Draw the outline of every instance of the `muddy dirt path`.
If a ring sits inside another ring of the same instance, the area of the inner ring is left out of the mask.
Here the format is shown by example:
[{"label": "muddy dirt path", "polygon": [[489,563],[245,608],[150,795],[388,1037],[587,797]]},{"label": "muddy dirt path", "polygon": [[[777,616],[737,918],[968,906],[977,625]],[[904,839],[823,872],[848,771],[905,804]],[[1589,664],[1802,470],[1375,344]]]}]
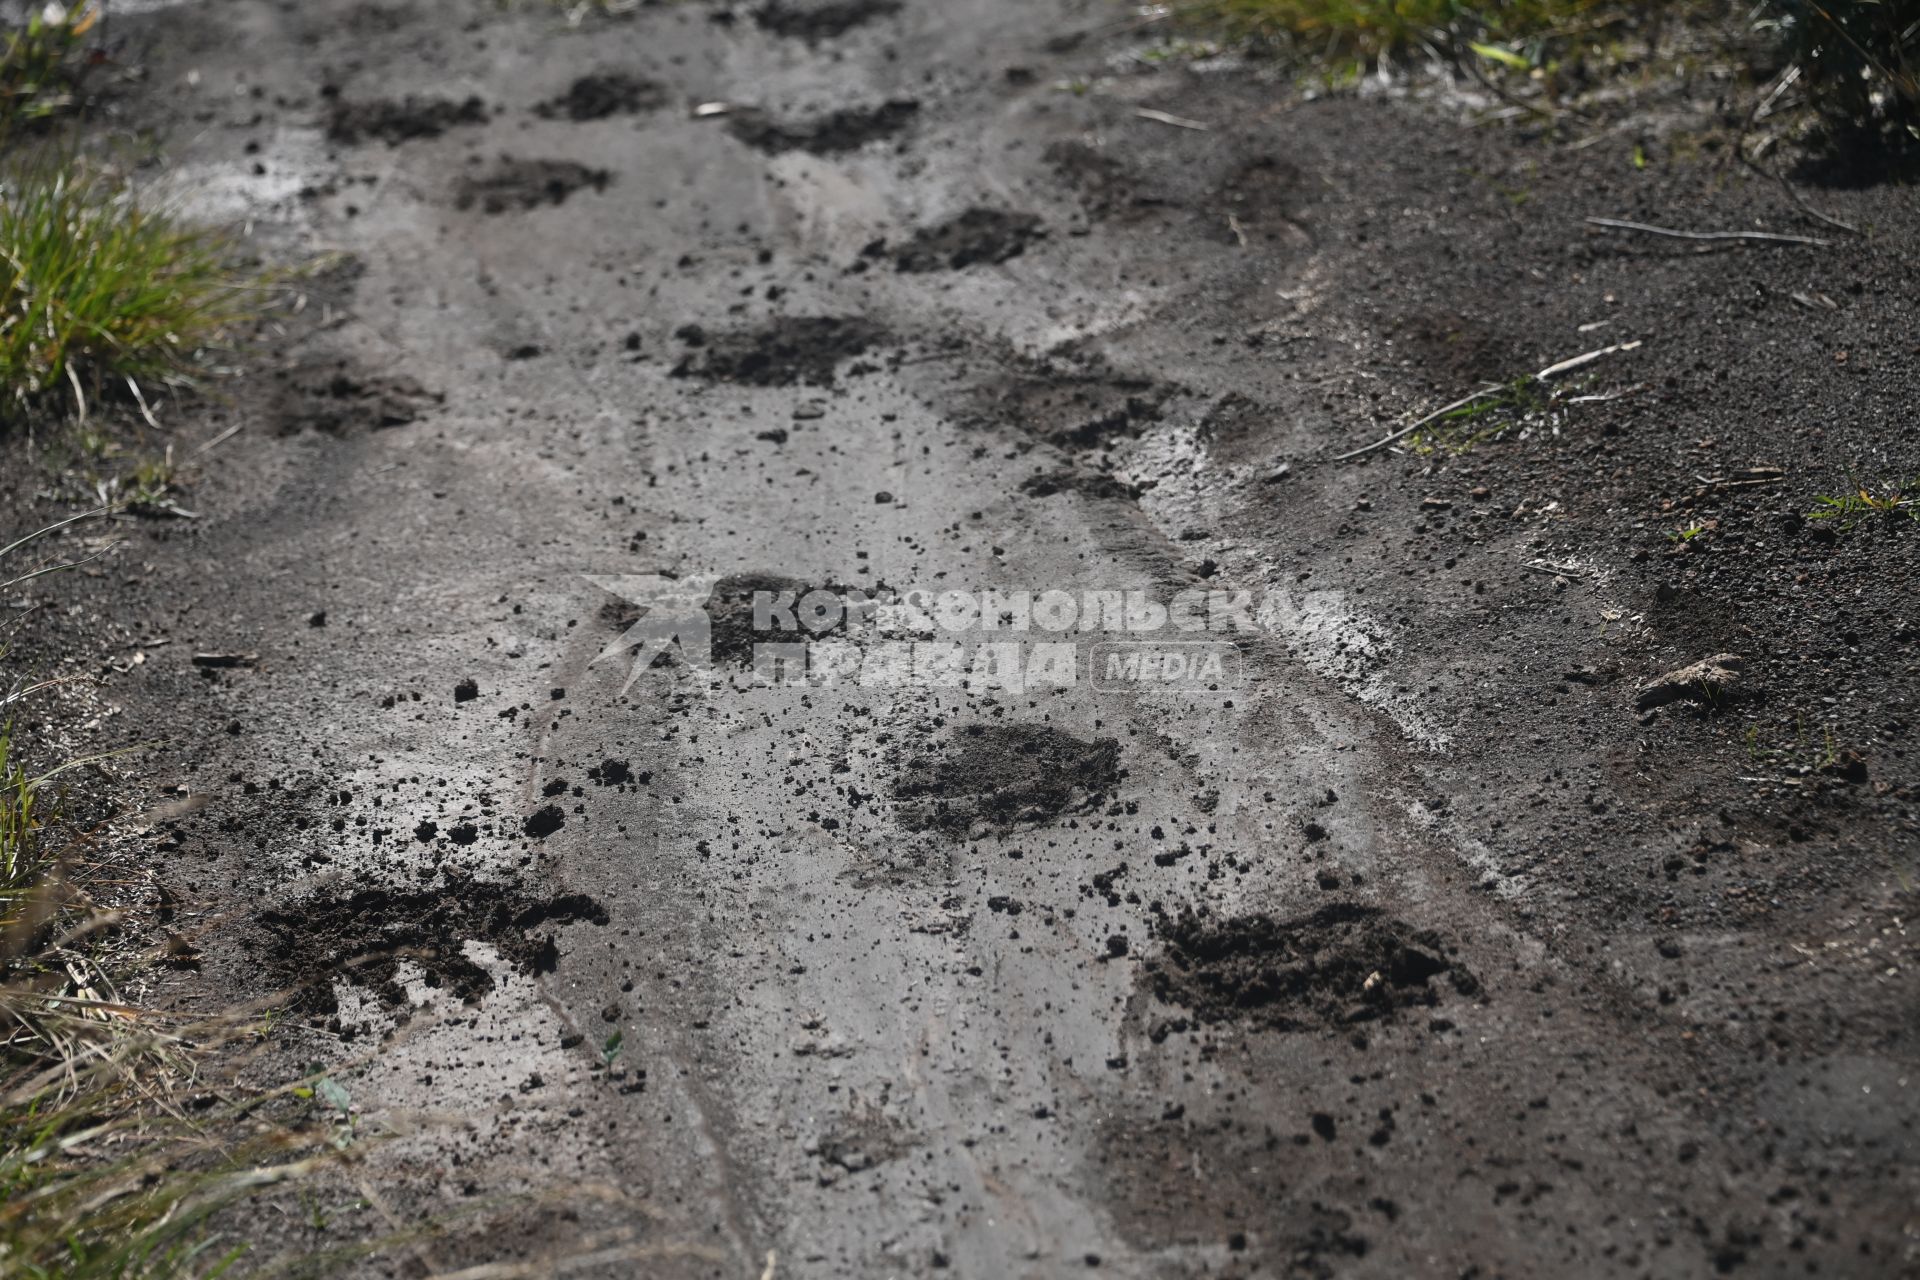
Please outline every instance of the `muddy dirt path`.
[{"label": "muddy dirt path", "polygon": [[[800,9],[666,5],[568,30],[549,14],[342,3],[181,8],[154,22],[153,103],[181,191],[208,213],[245,213],[277,252],[335,252],[273,362],[204,427],[247,426],[207,462],[208,521],[153,552],[150,623],[178,637],[128,699],[190,708],[173,769],[216,799],[181,874],[196,895],[266,901],[266,920],[207,953],[208,987],[253,992],[349,966],[302,997],[305,1056],[363,1061],[351,1084],[368,1126],[438,1116],[376,1156],[388,1212],[451,1215],[528,1193],[415,1252],[423,1268],[570,1255],[584,1274],[835,1275],[1700,1275],[1714,1268],[1886,1275],[1912,1243],[1911,997],[1896,889],[1854,888],[1790,930],[1671,914],[1607,886],[1656,880],[1697,803],[1644,778],[1623,706],[1584,707],[1559,737],[1468,718],[1504,661],[1576,666],[1557,636],[1441,632],[1470,607],[1396,566],[1436,564],[1433,547],[1347,537],[1388,481],[1304,475],[1302,461],[1367,438],[1352,408],[1424,389],[1418,369],[1355,374],[1355,297],[1431,317],[1416,268],[1366,233],[1398,217],[1504,225],[1501,198],[1444,186],[1495,144],[1451,127],[1422,139],[1388,103],[1335,103],[1312,117],[1254,73],[1139,75],[1114,9],[1078,2],[854,3]],[[595,661],[639,613],[589,576],[665,574],[797,587],[1254,592],[1262,628],[1237,648],[1244,681],[1184,696],[1067,688],[756,688],[740,673]],[[1774,1063],[1743,980],[1781,972],[1808,943],[1840,952],[1772,1001],[1795,1018],[1841,998],[1840,1028]],[[1672,642],[1622,628],[1614,663],[1654,671]],[[1886,809],[1843,831],[1911,851],[1911,820]],[[1518,522],[1465,540],[1534,557],[1538,529]],[[193,672],[191,648],[260,652],[257,669]],[[1595,347],[1568,321],[1525,359]],[[1670,962],[1703,951],[1701,1009]],[[1454,503],[1403,508],[1417,543]],[[1552,592],[1523,567],[1498,589]]]}]

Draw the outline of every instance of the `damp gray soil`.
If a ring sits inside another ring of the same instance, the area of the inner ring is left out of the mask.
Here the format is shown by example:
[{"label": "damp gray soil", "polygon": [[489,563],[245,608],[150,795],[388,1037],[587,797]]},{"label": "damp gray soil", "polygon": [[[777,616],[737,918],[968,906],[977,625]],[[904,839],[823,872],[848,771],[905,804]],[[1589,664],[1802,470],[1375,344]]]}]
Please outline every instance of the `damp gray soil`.
[{"label": "damp gray soil", "polygon": [[[445,1227],[348,1271],[417,1276],[496,1264],[596,1276],[1892,1276],[1916,1265],[1914,581],[1920,526],[1804,520],[1819,494],[1920,471],[1911,429],[1920,387],[1912,188],[1794,170],[1809,199],[1871,233],[1814,247],[1697,246],[1601,232],[1583,216],[1819,234],[1773,183],[1647,133],[1550,133],[1484,103],[1300,92],[1260,65],[1148,59],[1130,9],[1078,0],[643,5],[625,16],[520,6],[245,2],[130,17],[149,76],[101,127],[151,130],[186,206],[241,217],[272,261],[352,264],[294,277],[300,301],[220,396],[166,406],[197,520],[128,519],[129,554],[48,625],[120,713],[100,723],[157,742],[128,776],[203,806],[165,821],[148,856],[200,935],[200,968],[168,973],[164,992],[196,1005],[285,994],[284,1064],[336,1066],[377,1145],[360,1168],[381,1208],[340,1208],[319,1237],[291,1210],[250,1227],[265,1244],[320,1250],[431,1218]],[[1234,644],[1239,683],[1190,691],[756,685],[752,594],[830,588],[1253,592],[1261,629]],[[1587,365],[1564,401],[1486,433],[1330,461],[1471,390],[1601,347],[1640,343]],[[633,663],[626,581],[710,583],[714,668]],[[1729,697],[1640,708],[1640,683],[1723,652],[1747,661]],[[1681,104],[1705,131],[1726,124],[1710,96]],[[194,653],[254,653],[248,665],[194,666]]]}]

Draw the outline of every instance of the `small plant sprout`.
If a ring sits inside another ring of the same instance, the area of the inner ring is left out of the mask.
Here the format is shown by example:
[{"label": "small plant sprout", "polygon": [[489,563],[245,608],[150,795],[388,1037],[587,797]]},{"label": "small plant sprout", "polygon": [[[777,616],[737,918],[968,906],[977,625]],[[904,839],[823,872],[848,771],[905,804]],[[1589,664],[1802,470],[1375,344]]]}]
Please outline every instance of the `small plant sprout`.
[{"label": "small plant sprout", "polygon": [[1857,484],[1854,492],[1836,496],[1818,495],[1813,509],[1806,514],[1809,519],[1836,521],[1841,527],[1850,529],[1863,520],[1876,515],[1889,519],[1901,515],[1920,523],[1920,477],[1901,483],[1883,482],[1877,491],[1863,484]]}]

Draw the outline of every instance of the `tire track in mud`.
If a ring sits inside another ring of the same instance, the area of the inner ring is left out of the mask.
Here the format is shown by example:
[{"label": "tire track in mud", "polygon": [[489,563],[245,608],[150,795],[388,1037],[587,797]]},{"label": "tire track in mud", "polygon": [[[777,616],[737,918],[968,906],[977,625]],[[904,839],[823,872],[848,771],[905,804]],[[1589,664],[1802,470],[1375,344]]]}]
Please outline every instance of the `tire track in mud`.
[{"label": "tire track in mud", "polygon": [[[465,946],[491,935],[498,954],[495,1040],[460,1040],[461,1072],[400,1036],[381,1086],[402,1100],[465,1087],[491,1128],[473,1166],[496,1171],[531,1146],[636,1194],[604,1211],[621,1228],[657,1230],[642,1204],[669,1200],[672,1231],[719,1242],[731,1270],[829,1275],[1106,1267],[1141,1276],[1241,1263],[1320,1274],[1363,1256],[1385,1268],[1430,1262],[1429,1236],[1400,1236],[1397,1200],[1486,1177],[1451,1158],[1469,1134],[1511,1162],[1533,1106],[1514,1089],[1594,1051],[1618,1023],[1556,1000],[1535,925],[1482,893],[1422,780],[1421,725],[1353,597],[1302,587],[1245,657],[1255,676],[1247,693],[1179,705],[1141,695],[751,689],[663,664],[638,676],[596,658],[634,620],[579,576],[608,569],[722,575],[713,633],[731,667],[760,632],[741,612],[752,584],[1294,588],[1294,566],[1243,528],[1251,505],[1291,500],[1287,479],[1237,472],[1232,432],[1314,433],[1246,351],[1282,338],[1273,303],[1319,263],[1282,141],[1193,140],[1099,116],[1100,103],[1041,111],[994,80],[932,94],[857,139],[807,131],[913,88],[934,46],[962,38],[983,65],[1032,64],[1075,7],[873,6],[814,27],[773,6],[753,16],[776,56],[678,12],[645,12],[707,82],[647,48],[595,49],[636,79],[581,91],[577,60],[525,91],[536,130],[624,128],[664,92],[778,100],[740,136],[656,110],[623,163],[497,161],[501,116],[400,138],[422,157],[418,204],[385,210],[392,292],[362,305],[413,346],[444,401],[411,383],[295,378],[333,489],[377,496],[280,536],[268,564],[299,563],[330,518],[372,535],[399,513],[404,551],[336,553],[405,603],[380,624],[399,635],[442,612],[444,632],[361,659],[479,680],[451,714],[409,723],[410,706],[329,746],[342,783],[384,782],[400,838],[366,874],[403,883],[465,849],[544,883],[508,920],[434,920],[441,982],[478,989]],[[1678,1112],[1632,1079],[1605,1083],[1573,1128]],[[653,173],[699,173],[700,191],[636,227],[631,202]],[[1567,1220],[1597,1235],[1645,1202],[1608,1191]],[[1568,1043],[1499,1058],[1554,1013]],[[538,324],[542,359],[490,332]],[[848,61],[793,61],[844,37]],[[1245,425],[1217,410],[1247,382]],[[534,933],[570,915],[549,956]],[[901,32],[905,69],[880,53]],[[319,593],[331,565],[297,580]]]},{"label": "tire track in mud", "polygon": [[[859,887],[853,899],[841,896],[835,922],[867,947],[812,949],[804,960],[786,950],[757,967],[768,974],[785,966],[780,1009],[825,1008],[827,1016],[784,1018],[791,1040],[772,1031],[784,1021],[764,1004],[760,1016],[742,1016],[723,1033],[724,1011],[710,1030],[747,1064],[788,1055],[836,1064],[834,1079],[865,1079],[844,1088],[864,1106],[878,1106],[887,1124],[925,1135],[918,1153],[933,1157],[932,1171],[913,1174],[884,1159],[863,1170],[890,1188],[886,1199],[916,1203],[925,1186],[956,1179],[976,1198],[1032,1223],[1019,1249],[1114,1258],[1126,1255],[1132,1247],[1104,1221],[1106,1206],[1057,1186],[1048,1187],[977,1156],[971,1143],[954,1141],[956,1135],[997,1127],[994,1118],[1010,1108],[1026,1112],[1040,1136],[1008,1141],[1014,1164],[1077,1167],[1085,1158],[1079,1129],[1060,1135],[1062,1096],[1082,1105],[1124,1083],[1131,1038],[1147,1044],[1151,1028],[1143,1021],[1126,1030],[1115,1026],[1093,1001],[1058,985],[1060,978],[1094,966],[1117,1009],[1130,1006],[1135,986],[1124,956],[1136,946],[1144,953],[1152,944],[1142,902],[1130,884],[1124,920],[1103,921],[1093,935],[1064,922],[1082,909],[1078,902],[1036,901],[1031,887],[1011,878],[969,896],[955,872],[978,851],[938,849],[922,858],[876,855],[861,840],[899,841],[917,827],[994,842],[1011,865],[1032,864],[1035,842],[1057,852],[1077,838],[1058,826],[1060,818],[1087,805],[1101,787],[1086,787],[1088,800],[1043,805],[1037,812],[1024,802],[1016,771],[1007,807],[996,810],[1016,821],[1009,832],[979,822],[981,795],[993,813],[1000,787],[942,775],[939,765],[854,766],[841,759],[854,753],[837,745],[852,707],[836,710],[831,692],[809,697],[808,724],[802,751],[786,750],[779,733],[766,731],[778,702],[761,709],[759,728],[747,712],[717,714],[759,749],[737,751],[719,764],[709,730],[702,732],[698,760],[656,761],[662,771],[689,770],[688,792],[731,797],[724,809],[682,814],[688,827],[667,837],[679,849],[693,848],[718,873],[729,836],[735,849],[790,845],[786,854],[735,856],[755,866],[754,877],[786,882],[781,897],[826,900],[844,883]],[[804,1095],[772,1106],[758,1091],[774,1086],[751,1066],[746,1077],[704,1096],[712,1122],[739,1136],[734,1186],[739,1211],[759,1224],[749,1237],[793,1239],[787,1223],[814,1220],[834,1203],[789,1193],[764,1202],[767,1189],[807,1184],[813,1153],[834,1145],[792,1134],[786,1149],[756,1150],[751,1134],[777,1133],[785,1119],[808,1112]],[[1083,553],[1068,570],[1077,577],[1107,575],[1159,585],[1179,580],[1180,549],[1133,514],[1117,522],[1097,505],[1067,513],[1066,521],[1087,531],[1074,545],[1099,549],[1090,564]],[[1013,1099],[989,1094],[984,1112],[976,1083],[957,1094],[941,1081],[973,1074],[966,1061],[1032,1031],[1022,1018],[1002,1011],[1011,1007],[1055,1009],[1050,1041],[1071,1043],[1073,1050],[1049,1049],[1014,1074]],[[993,1271],[1009,1266],[1019,1251],[997,1233],[978,1233],[941,1214],[946,1226],[930,1231],[912,1216],[894,1222],[877,1212],[851,1233],[866,1240],[905,1234],[927,1253]],[[915,808],[835,830],[808,820],[806,808],[835,775],[836,766],[854,793],[869,797],[891,790],[911,801],[936,793],[947,797],[950,808],[917,817]],[[1118,417],[1069,393],[1063,428],[1046,430],[1072,452],[1096,449],[1147,427],[1137,393],[1152,388],[1123,381]],[[851,1027],[843,1021],[851,1008],[911,1000],[896,984],[899,973],[920,968],[938,985],[954,984],[926,1021],[862,1020]],[[988,462],[979,481],[946,479],[959,501],[983,501],[1004,511],[1018,474]],[[1198,832],[1209,817],[1157,783],[1128,789],[1128,812],[1154,802],[1188,816],[1163,825]],[[880,733],[907,733],[915,722],[928,723],[928,713],[914,706],[896,707],[890,714],[868,707],[858,714]],[[1139,861],[1134,884],[1204,861],[1206,854],[1186,851]],[[1044,945],[1043,960],[1023,962],[997,945],[977,947],[970,940],[1002,926],[1023,951]],[[1029,533],[1040,576],[1067,568],[1040,529]],[[894,1094],[892,1063],[913,1062],[917,1057],[934,1063],[917,1071],[913,1092]],[[954,717],[963,725],[981,712],[978,700],[965,699],[932,714],[932,725]],[[709,1051],[695,1046],[676,1050],[669,1060],[683,1073],[698,1075]],[[742,791],[742,778],[779,779],[792,795],[767,797],[764,786]],[[745,811],[758,829],[745,840],[721,818]],[[855,492],[894,483],[878,474],[863,484],[842,465],[842,475]],[[766,377],[757,362],[739,370],[734,383],[753,387]],[[844,431],[829,440],[828,451],[860,456]],[[921,496],[910,489],[892,491],[893,504],[916,510]],[[999,753],[1016,752],[1030,729],[985,730],[1012,734]],[[598,637],[582,637],[575,662],[583,664],[597,653]],[[955,953],[912,940],[957,938],[968,942]],[[1060,1064],[1097,1063],[1098,1085]],[[722,935],[748,930],[767,938],[769,920],[722,929]],[[832,526],[801,521],[813,539],[833,536]],[[592,684],[593,671],[577,665],[568,684]],[[909,521],[906,527],[923,530],[939,526],[940,515]],[[944,431],[939,418],[920,419],[915,432]],[[837,1255],[851,1262],[858,1252],[853,1240],[841,1235],[837,1247],[854,1251]],[[1184,783],[1195,771],[1177,764],[1171,775]],[[656,456],[650,469],[669,472],[675,464]],[[812,1180],[830,1189],[839,1176],[816,1174]],[[1061,1237],[1062,1223],[1080,1223],[1077,1236]],[[791,439],[779,443],[786,455],[800,461]],[[687,1038],[663,1030],[662,1040],[688,1044]],[[681,553],[698,564],[702,553],[683,547]],[[965,817],[963,828],[944,817],[955,811]],[[727,555],[724,535],[710,555]],[[971,1047],[955,1056],[954,1038]],[[992,1033],[962,1030],[984,1023]],[[994,536],[1004,536],[1009,526],[1003,519]],[[635,697],[659,697],[641,686]],[[973,991],[971,981],[986,984],[983,993]],[[891,987],[893,1000],[875,999]],[[1088,745],[1096,738],[1065,738]],[[912,916],[903,933],[901,913]],[[1299,793],[1321,792],[1301,784]],[[750,960],[741,973],[756,972]],[[546,751],[573,754],[553,745]]]}]

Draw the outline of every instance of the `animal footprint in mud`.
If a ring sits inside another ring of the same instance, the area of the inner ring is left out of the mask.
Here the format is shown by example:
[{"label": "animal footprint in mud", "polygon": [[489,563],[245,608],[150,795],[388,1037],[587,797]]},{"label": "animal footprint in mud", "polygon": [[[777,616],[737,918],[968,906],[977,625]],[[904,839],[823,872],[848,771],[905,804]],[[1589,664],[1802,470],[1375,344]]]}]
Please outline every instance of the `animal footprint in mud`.
[{"label": "animal footprint in mud", "polygon": [[1112,738],[1080,739],[1050,727],[1022,725],[972,725],[963,727],[930,751],[909,760],[892,788],[900,821],[910,830],[931,830],[957,836],[1048,821],[1068,814],[1093,811],[1120,781],[1118,740]]}]

